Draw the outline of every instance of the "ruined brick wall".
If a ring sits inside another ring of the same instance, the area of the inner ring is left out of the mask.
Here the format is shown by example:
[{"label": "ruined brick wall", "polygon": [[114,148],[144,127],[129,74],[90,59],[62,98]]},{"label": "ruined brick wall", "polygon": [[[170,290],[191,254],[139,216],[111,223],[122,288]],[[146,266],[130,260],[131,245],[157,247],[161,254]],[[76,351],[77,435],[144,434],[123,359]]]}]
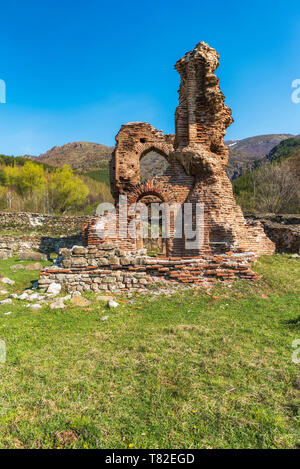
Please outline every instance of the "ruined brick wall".
[{"label": "ruined brick wall", "polygon": [[[177,62],[175,66],[180,75],[179,102],[175,115],[176,136],[164,135],[149,124],[138,122],[130,123],[122,126],[116,138],[116,145],[110,168],[112,193],[117,203],[119,194],[128,194],[130,203],[136,203],[147,197],[154,196],[163,202],[174,201],[179,204],[190,203],[193,208],[193,226],[203,227],[203,243],[201,238],[199,245],[191,249],[187,248],[187,233],[180,239],[171,239],[168,243],[168,255],[186,257],[192,257],[205,253],[218,254],[222,252],[241,250],[251,250],[259,254],[272,253],[275,248],[274,244],[268,239],[259,223],[247,223],[240,208],[235,201],[231,183],[226,174],[229,152],[223,141],[227,128],[233,121],[230,108],[224,104],[225,98],[219,87],[219,81],[215,74],[219,61],[219,53],[201,41],[196,47]],[[169,164],[166,174],[140,184],[140,161],[149,151],[154,151],[164,156]],[[96,244],[93,222],[85,228],[86,244]],[[197,204],[204,204],[204,220],[200,219],[196,209]],[[119,243],[114,237],[114,242]]]},{"label": "ruined brick wall", "polygon": [[112,194],[116,200],[120,193],[125,193],[129,191],[131,187],[140,183],[140,160],[143,156],[151,151],[155,151],[166,158],[173,149],[174,135],[163,135],[162,131],[157,130],[150,124],[138,122],[134,122],[122,126],[116,137],[116,146],[112,156],[110,167],[111,188]]}]

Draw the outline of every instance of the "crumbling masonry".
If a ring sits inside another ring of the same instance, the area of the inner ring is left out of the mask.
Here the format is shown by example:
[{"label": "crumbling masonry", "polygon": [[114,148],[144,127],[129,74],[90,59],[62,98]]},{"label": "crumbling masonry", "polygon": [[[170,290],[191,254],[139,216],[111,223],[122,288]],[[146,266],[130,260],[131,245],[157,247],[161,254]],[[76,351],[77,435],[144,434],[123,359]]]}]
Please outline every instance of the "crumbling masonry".
[{"label": "crumbling masonry", "polygon": [[[134,122],[122,126],[116,138],[116,145],[110,165],[111,190],[116,202],[117,214],[119,195],[128,195],[128,205],[153,199],[163,202],[182,204],[191,203],[193,208],[193,226],[196,226],[196,204],[203,203],[204,217],[200,225],[203,229],[203,243],[192,249],[187,249],[187,240],[185,234],[180,238],[173,237],[176,212],[171,219],[170,239],[166,240],[166,258],[149,259],[142,250],[142,241],[138,239],[125,239],[117,237],[102,239],[97,236],[96,230],[98,219],[88,222],[83,228],[84,251],[79,262],[76,251],[64,253],[61,272],[48,271],[41,274],[41,286],[61,275],[60,280],[68,285],[68,289],[106,290],[129,290],[141,287],[135,280],[134,273],[142,274],[144,285],[160,280],[193,283],[206,283],[216,278],[229,278],[238,277],[256,278],[249,265],[256,255],[274,253],[274,244],[268,239],[259,222],[247,223],[240,208],[235,202],[231,183],[226,174],[229,152],[223,142],[227,127],[233,122],[230,108],[224,104],[225,98],[219,87],[219,81],[214,73],[219,64],[219,56],[217,52],[202,41],[175,64],[175,68],[180,75],[179,104],[175,113],[175,135],[165,135],[146,123]],[[144,155],[152,151],[161,154],[169,163],[165,174],[140,183],[140,162]],[[77,275],[83,275],[78,282],[70,279]],[[114,277],[114,283],[106,280]]]}]

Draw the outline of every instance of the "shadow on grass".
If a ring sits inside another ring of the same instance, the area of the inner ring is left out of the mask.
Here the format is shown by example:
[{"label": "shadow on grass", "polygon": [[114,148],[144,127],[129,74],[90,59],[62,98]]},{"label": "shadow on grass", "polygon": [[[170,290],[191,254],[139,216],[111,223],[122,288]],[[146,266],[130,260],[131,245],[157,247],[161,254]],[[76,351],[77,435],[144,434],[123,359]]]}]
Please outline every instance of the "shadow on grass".
[{"label": "shadow on grass", "polygon": [[295,328],[297,329],[299,328],[300,330],[300,315],[296,318],[282,321],[282,324],[286,325],[290,328],[295,329]]}]

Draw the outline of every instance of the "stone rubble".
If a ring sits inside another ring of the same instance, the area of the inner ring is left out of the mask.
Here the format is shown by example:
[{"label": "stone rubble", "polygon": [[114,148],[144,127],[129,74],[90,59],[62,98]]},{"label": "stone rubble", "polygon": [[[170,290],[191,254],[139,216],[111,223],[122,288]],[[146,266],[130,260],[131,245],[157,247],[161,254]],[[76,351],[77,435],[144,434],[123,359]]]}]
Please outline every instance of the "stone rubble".
[{"label": "stone rubble", "polygon": [[115,301],[113,300],[109,300],[107,304],[110,309],[112,308],[116,308],[120,305]]},{"label": "stone rubble", "polygon": [[10,270],[24,270],[25,268],[25,266],[21,264],[15,264],[14,266],[13,264],[10,268]]},{"label": "stone rubble", "polygon": [[30,295],[26,292],[23,292],[22,294],[18,296],[18,299],[21,300],[27,300],[29,296]]},{"label": "stone rubble", "polygon": [[2,277],[4,278],[0,278],[0,281],[5,284],[10,285],[14,285],[15,283],[16,282],[6,277]]},{"label": "stone rubble", "polygon": [[58,295],[60,292],[62,287],[60,283],[56,282],[52,282],[48,285],[47,289],[47,293],[49,294]]},{"label": "stone rubble", "polygon": [[93,303],[82,296],[76,295],[75,296],[73,295],[71,299],[71,304],[72,304],[79,307],[86,307],[91,305]]},{"label": "stone rubble", "polygon": [[50,309],[64,309],[65,307],[64,300],[63,302],[62,298],[58,298],[57,300],[56,298],[56,301],[51,303],[50,305]]},{"label": "stone rubble", "polygon": [[36,261],[43,260],[47,260],[47,256],[44,254],[40,252],[29,250],[24,250],[19,253],[19,260],[31,260]]},{"label": "stone rubble", "polygon": [[12,304],[12,299],[5,299],[0,301],[0,305],[11,304]]}]

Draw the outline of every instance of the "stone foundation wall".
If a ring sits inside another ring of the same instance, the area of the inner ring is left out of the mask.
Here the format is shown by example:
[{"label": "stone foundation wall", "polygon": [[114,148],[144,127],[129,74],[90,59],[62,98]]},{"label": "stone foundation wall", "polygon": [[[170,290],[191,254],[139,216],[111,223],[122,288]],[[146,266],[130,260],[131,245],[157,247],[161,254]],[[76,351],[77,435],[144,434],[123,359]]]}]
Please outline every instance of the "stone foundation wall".
[{"label": "stone foundation wall", "polygon": [[84,216],[59,216],[25,212],[0,212],[0,231],[6,230],[27,232],[34,231],[38,233],[56,235],[72,235],[81,232],[82,224],[92,217]]},{"label": "stone foundation wall", "polygon": [[50,283],[55,282],[61,283],[67,291],[85,291],[122,293],[139,291],[151,288],[156,284],[170,285],[175,284],[190,284],[202,286],[206,288],[218,279],[223,280],[232,280],[236,278],[245,278],[255,280],[259,276],[251,270],[251,263],[257,257],[252,253],[230,253],[216,256],[206,256],[194,258],[152,258],[147,256],[144,250],[132,253],[127,252],[108,244],[98,248],[93,246],[85,247],[76,246],[71,249],[61,249],[57,265],[44,269],[41,273],[38,286],[43,289],[48,287]]},{"label": "stone foundation wall", "polygon": [[65,247],[67,248],[71,248],[75,245],[81,245],[81,234],[78,235],[63,237],[63,236],[58,238],[43,236],[36,235],[30,236],[31,235],[25,236],[16,237],[8,235],[4,235],[0,236],[0,258],[5,259],[25,250],[39,251],[45,254],[49,254],[53,252],[59,253],[60,249]]},{"label": "stone foundation wall", "polygon": [[[25,250],[29,250],[38,251],[47,254],[54,252],[58,253],[61,248],[71,248],[75,245],[82,245],[82,239],[81,232],[83,223],[94,217],[84,216],[58,216],[25,212],[0,212],[0,231],[4,232],[0,236],[0,258],[5,259]],[[9,234],[14,231],[25,235],[19,234],[19,236]]]},{"label": "stone foundation wall", "polygon": [[251,215],[247,216],[248,221],[253,221],[251,220],[259,221],[262,225],[266,234],[275,244],[277,252],[286,253],[300,253],[300,215],[281,215],[267,214],[265,215]]}]

